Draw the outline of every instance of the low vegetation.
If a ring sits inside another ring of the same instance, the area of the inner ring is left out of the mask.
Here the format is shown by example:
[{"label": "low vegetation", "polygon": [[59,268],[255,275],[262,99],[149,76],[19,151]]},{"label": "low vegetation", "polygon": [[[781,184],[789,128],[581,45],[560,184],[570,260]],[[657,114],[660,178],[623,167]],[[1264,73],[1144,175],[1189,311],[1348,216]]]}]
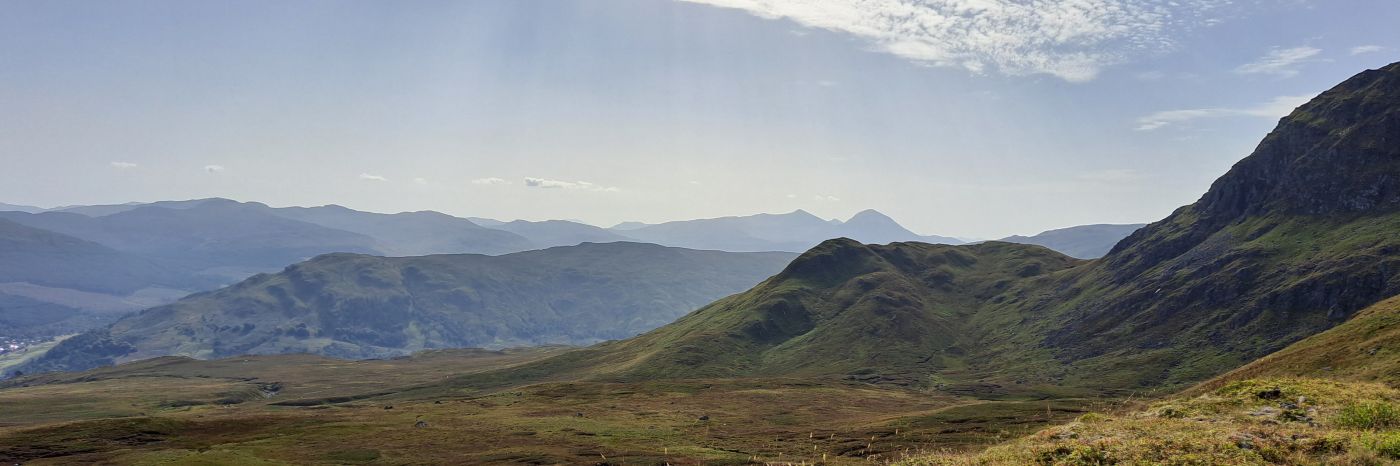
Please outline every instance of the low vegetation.
[{"label": "low vegetation", "polygon": [[1400,392],[1386,385],[1301,378],[1268,378],[1232,382],[1210,392],[1164,400],[1134,412],[1085,414],[1073,422],[1040,431],[1033,435],[974,454],[927,454],[900,462],[906,465],[1010,465],[1033,464],[1062,465],[1148,464],[1176,465],[1333,464],[1355,465],[1390,464],[1400,460],[1400,427],[1395,416],[1400,406]]}]

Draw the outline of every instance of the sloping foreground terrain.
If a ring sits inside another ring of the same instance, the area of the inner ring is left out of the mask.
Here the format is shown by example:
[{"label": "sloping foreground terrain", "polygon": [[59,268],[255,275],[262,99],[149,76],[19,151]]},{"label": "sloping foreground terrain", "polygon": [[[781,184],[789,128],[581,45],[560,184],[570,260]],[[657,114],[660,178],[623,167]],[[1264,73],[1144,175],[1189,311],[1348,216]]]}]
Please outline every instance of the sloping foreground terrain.
[{"label": "sloping foreground terrain", "polygon": [[1057,426],[979,453],[917,455],[903,463],[908,465],[1019,464],[1381,464],[1400,463],[1400,352],[1400,296],[1368,308],[1349,321],[1170,398],[1143,407],[1082,415],[1074,422]]},{"label": "sloping foreground terrain", "polygon": [[[851,463],[888,460],[1017,464],[1258,464],[1263,462],[1381,464],[1394,459],[1400,394],[1385,384],[1393,355],[1386,302],[1400,290],[1400,63],[1357,75],[1296,110],[1198,201],[1130,235],[1101,260],[1079,261],[1038,246],[991,242],[966,247],[902,243],[875,247],[844,239],[825,241],[755,288],[720,300],[643,336],[454,374],[453,368],[390,388],[279,398],[288,381],[249,376],[237,381],[260,395],[242,403],[219,403],[219,396],[144,391],[124,404],[152,408],[133,415],[80,417],[84,409],[43,411],[53,418],[0,429],[0,458],[17,462],[396,463]],[[121,366],[72,378],[26,377],[11,381],[0,393],[24,406],[59,406],[58,400],[117,397],[110,384],[148,379],[190,387],[213,375],[130,374]],[[336,273],[355,294],[410,274],[360,264]],[[1166,394],[1226,372],[1281,349],[1285,351],[1239,370],[1246,380],[1225,379],[1146,406],[1112,398]],[[974,457],[927,453],[1022,437]],[[1335,374],[1336,380],[1285,377],[1294,369]],[[1021,436],[1075,415],[1076,422]]]},{"label": "sloping foreground terrain", "polygon": [[566,350],[549,348],[500,351],[442,350],[391,360],[345,361],[309,355],[245,356],[212,361],[165,357],[77,373],[52,373],[0,382],[0,462],[31,464],[670,464],[680,465],[820,461],[830,464],[868,464],[868,458],[896,459],[906,452],[937,448],[974,448],[992,441],[1023,435],[1106,405],[1098,400],[1038,400],[986,401],[845,381],[798,379],[713,379],[625,383],[575,382],[539,384],[491,392],[424,392],[445,378],[516,366]]},{"label": "sloping foreground terrain", "polygon": [[398,356],[425,349],[461,347],[501,347],[546,344],[587,344],[606,339],[626,338],[657,327],[715,299],[742,290],[781,269],[793,256],[786,253],[732,253],[690,250],[635,243],[607,243],[563,247],[498,256],[448,255],[395,258],[336,253],[291,266],[279,274],[261,274],[231,287],[188,297],[170,305],[153,308],[64,341],[40,358],[18,369],[27,373],[55,369],[79,370],[117,362],[169,355],[215,358],[244,354],[310,353],[355,358]]},{"label": "sloping foreground terrain", "polygon": [[780,274],[749,291],[719,301],[671,324],[634,339],[601,345],[512,369],[459,380],[463,389],[574,377],[623,380],[696,377],[817,376],[899,384],[989,396],[1037,393],[1053,396],[1110,392],[1171,391],[1225,372],[1345,321],[1358,311],[1400,291],[1400,63],[1358,74],[1295,110],[1195,203],[1133,233],[1101,260],[1080,262],[1037,246],[991,242],[969,246],[902,244],[871,246],[848,240],[830,240],[799,257]]}]

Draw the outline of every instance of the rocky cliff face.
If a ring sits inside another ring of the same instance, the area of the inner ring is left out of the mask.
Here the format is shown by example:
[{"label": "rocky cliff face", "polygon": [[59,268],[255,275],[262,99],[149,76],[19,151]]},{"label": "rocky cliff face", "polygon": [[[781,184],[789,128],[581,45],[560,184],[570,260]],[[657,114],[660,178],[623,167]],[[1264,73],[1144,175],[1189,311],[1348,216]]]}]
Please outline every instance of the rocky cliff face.
[{"label": "rocky cliff face", "polygon": [[[1059,358],[1079,365],[1128,367],[1112,360],[1131,361],[1164,371],[1139,381],[1184,380],[1242,363],[1343,321],[1357,311],[1400,291],[1400,63],[1357,75],[1293,111],[1254,151],[1213,184],[1200,200],[1129,236],[1098,264],[1066,288],[1093,291],[1093,299],[1055,306],[1062,314],[1043,344],[1056,350]],[[1068,300],[1061,292],[1052,299]]]},{"label": "rocky cliff face", "polygon": [[1141,269],[1128,263],[1152,264],[1175,257],[1202,243],[1206,238],[1242,218],[1277,214],[1323,216],[1365,214],[1372,215],[1400,210],[1400,62],[1377,70],[1364,71],[1294,110],[1260,143],[1256,150],[1216,181],[1197,203],[1182,208],[1169,218],[1136,232],[1111,251],[1108,261],[1130,274]]}]

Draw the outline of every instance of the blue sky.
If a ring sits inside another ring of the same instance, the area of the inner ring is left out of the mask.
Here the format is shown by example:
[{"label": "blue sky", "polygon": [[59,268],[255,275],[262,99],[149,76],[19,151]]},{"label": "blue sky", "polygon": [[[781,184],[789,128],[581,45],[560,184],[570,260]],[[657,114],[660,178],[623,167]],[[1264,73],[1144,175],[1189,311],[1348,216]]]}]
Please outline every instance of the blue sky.
[{"label": "blue sky", "polygon": [[1246,154],[1289,108],[1361,70],[1400,60],[1400,2],[1386,1],[1067,0],[1063,1],[955,0],[704,0],[298,1],[53,1],[0,1],[0,202],[46,206],[219,196],[282,205],[340,204],[375,211],[438,210],[458,215],[532,219],[569,218],[605,225],[627,220],[656,221],[805,209],[825,217],[844,217],[866,208],[880,209],[920,233],[990,238],[1085,223],[1150,222],[1197,198],[1213,180]]}]

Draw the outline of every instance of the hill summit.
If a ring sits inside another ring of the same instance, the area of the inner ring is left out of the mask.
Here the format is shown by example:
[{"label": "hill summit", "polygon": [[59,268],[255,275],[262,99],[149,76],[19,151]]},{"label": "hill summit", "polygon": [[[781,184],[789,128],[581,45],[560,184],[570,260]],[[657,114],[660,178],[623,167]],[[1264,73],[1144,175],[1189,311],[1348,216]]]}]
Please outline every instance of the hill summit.
[{"label": "hill summit", "polygon": [[942,246],[908,243],[872,246],[845,239],[826,241],[797,258],[782,272],[745,293],[728,297],[643,336],[549,359],[493,377],[517,380],[535,375],[640,378],[814,375],[936,387],[987,396],[1153,388],[1166,390],[1211,377],[1338,324],[1359,310],[1400,292],[1400,112],[1400,63],[1357,75],[1295,110],[1248,156],[1217,181],[1199,201],[1133,233],[1101,260],[1079,261],[1038,246],[991,242],[966,246]]}]

